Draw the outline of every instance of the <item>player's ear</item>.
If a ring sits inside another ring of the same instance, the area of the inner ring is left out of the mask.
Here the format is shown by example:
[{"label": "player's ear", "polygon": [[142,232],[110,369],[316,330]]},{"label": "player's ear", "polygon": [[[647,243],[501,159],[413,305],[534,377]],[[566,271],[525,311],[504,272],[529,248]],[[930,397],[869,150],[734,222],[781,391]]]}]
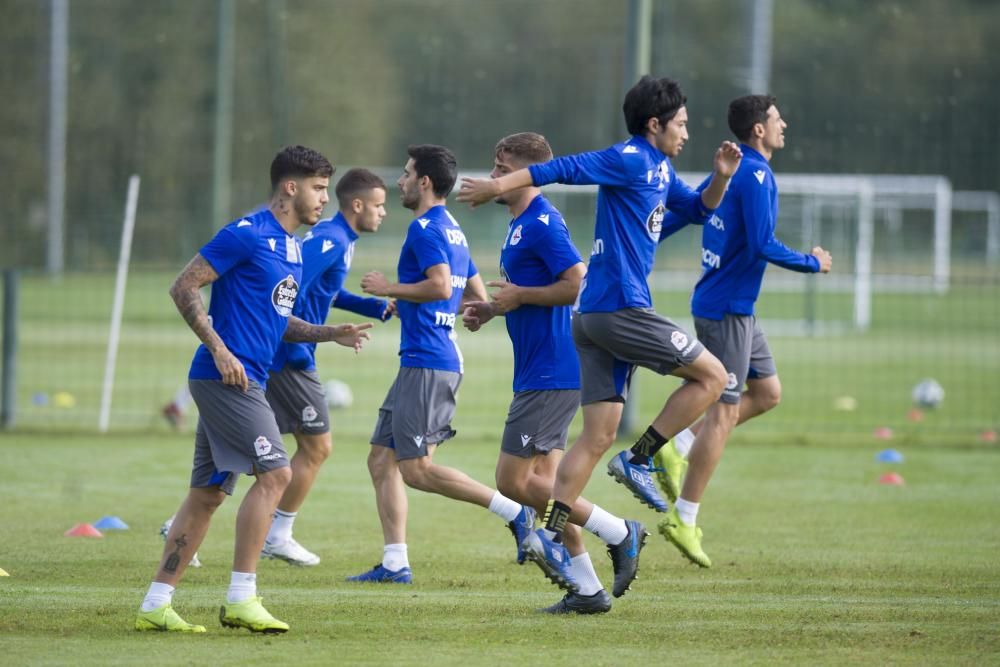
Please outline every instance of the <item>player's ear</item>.
[{"label": "player's ear", "polygon": [[363,210],[364,206],[364,201],[360,198],[355,198],[351,200],[351,207],[352,211],[356,214],[360,214]]},{"label": "player's ear", "polygon": [[285,179],[280,185],[280,189],[281,193],[292,198],[297,194],[298,188],[298,182],[294,179]]},{"label": "player's ear", "polygon": [[646,123],[646,130],[653,134],[657,134],[662,131],[661,124],[659,118],[654,116],[649,118]]}]

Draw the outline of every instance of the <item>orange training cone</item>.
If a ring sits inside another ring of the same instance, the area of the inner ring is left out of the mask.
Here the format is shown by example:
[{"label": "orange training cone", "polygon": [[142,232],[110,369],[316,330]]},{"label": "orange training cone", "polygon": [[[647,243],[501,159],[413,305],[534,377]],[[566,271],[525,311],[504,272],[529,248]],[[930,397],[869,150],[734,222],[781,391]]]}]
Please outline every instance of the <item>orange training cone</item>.
[{"label": "orange training cone", "polygon": [[900,486],[905,484],[904,479],[898,473],[892,472],[887,472],[880,476],[878,480],[879,483],[885,485],[896,485]]},{"label": "orange training cone", "polygon": [[64,536],[85,537],[101,538],[103,536],[101,532],[88,523],[79,523],[64,533]]}]

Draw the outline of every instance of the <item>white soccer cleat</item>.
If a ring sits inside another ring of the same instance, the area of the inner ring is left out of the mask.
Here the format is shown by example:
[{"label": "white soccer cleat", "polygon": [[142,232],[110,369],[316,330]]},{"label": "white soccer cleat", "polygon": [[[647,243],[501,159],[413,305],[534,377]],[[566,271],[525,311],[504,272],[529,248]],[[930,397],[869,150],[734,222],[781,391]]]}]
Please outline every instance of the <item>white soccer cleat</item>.
[{"label": "white soccer cleat", "polygon": [[319,556],[311,552],[303,547],[292,538],[289,538],[286,542],[279,544],[273,544],[266,541],[261,552],[261,557],[283,560],[292,565],[303,566],[314,566],[319,564],[321,560]]}]

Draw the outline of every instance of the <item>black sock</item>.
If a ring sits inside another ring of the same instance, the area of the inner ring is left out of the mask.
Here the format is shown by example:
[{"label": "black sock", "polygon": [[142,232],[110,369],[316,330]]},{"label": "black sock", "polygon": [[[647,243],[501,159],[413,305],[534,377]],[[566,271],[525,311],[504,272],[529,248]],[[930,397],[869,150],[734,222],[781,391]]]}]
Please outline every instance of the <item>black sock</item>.
[{"label": "black sock", "polygon": [[637,464],[649,465],[651,458],[668,440],[661,435],[650,425],[646,431],[631,448],[630,450],[633,455],[630,460],[630,463]]},{"label": "black sock", "polygon": [[553,499],[549,499],[543,522],[545,530],[555,533],[554,541],[561,542],[563,533],[571,512],[571,507]]}]

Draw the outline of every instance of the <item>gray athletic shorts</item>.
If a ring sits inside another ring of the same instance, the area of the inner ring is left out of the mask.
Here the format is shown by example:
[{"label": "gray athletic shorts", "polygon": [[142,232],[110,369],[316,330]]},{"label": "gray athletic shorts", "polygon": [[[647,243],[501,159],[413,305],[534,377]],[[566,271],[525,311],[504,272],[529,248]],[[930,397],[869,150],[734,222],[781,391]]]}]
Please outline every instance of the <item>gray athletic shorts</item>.
[{"label": "gray athletic shorts", "polygon": [[553,450],[565,450],[569,426],[580,405],[580,390],[529,390],[516,393],[510,406],[501,444],[501,451],[519,457],[528,458],[540,454],[544,455]]},{"label": "gray athletic shorts", "polygon": [[190,393],[199,410],[199,419],[196,432],[193,466],[190,486],[197,488],[218,486],[227,494],[232,494],[239,474],[255,474],[290,466],[272,410],[265,397],[265,393],[256,382],[250,381],[247,392],[218,380],[189,380]]},{"label": "gray athletic shorts", "polygon": [[601,401],[623,401],[627,396],[632,374],[637,365],[665,375],[680,367],[690,365],[702,352],[705,346],[672,321],[659,315],[650,308],[629,308],[613,312],[575,313],[572,322],[572,331],[581,366],[581,403],[585,405]]},{"label": "gray athletic shorts", "polygon": [[462,379],[461,373],[421,368],[401,367],[381,407],[370,444],[394,448],[397,460],[419,458],[427,455],[427,445],[437,445],[454,436],[455,432],[450,426],[456,407],[456,395]]},{"label": "gray athletic shorts", "polygon": [[327,433],[330,429],[329,413],[323,388],[316,371],[301,370],[286,366],[282,370],[271,373],[267,383],[266,397],[274,412],[280,433],[301,433],[311,435]]},{"label": "gray athletic shorts", "polygon": [[718,402],[730,404],[739,404],[742,389],[747,379],[759,379],[777,375],[776,366],[765,336],[757,323],[755,316],[726,314],[723,320],[715,320],[695,317],[695,326],[698,337],[709,351],[713,353],[722,363],[728,374],[727,384]]}]

